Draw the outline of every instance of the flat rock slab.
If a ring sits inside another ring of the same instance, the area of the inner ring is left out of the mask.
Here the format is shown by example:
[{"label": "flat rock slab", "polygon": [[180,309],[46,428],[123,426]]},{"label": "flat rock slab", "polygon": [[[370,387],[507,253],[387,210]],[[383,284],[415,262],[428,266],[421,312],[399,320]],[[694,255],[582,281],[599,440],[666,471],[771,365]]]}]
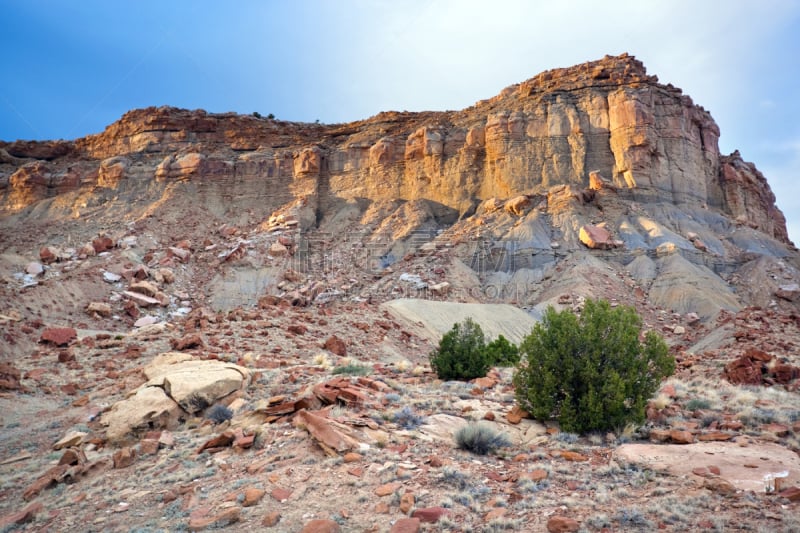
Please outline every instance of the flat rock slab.
[{"label": "flat rock slab", "polygon": [[380,305],[386,310],[400,323],[419,337],[427,339],[434,343],[438,343],[443,335],[452,329],[454,324],[462,322],[467,318],[471,318],[480,325],[488,340],[493,339],[501,334],[511,342],[518,344],[528,335],[537,322],[535,318],[519,308],[506,304],[487,304],[444,302],[416,299],[397,299]]},{"label": "flat rock slab", "polygon": [[193,414],[201,410],[227,395],[244,387],[248,384],[250,375],[248,370],[237,365],[214,360],[188,360],[158,368],[161,372],[148,381],[147,386],[163,387],[164,391],[186,411]]},{"label": "flat rock slab", "polygon": [[217,360],[198,360],[186,353],[168,352],[159,355],[143,370],[148,381],[127,398],[117,403],[101,417],[101,422],[108,427],[107,436],[111,442],[123,442],[148,429],[170,428],[183,412],[193,414],[249,384],[250,374],[247,368]]},{"label": "flat rock slab", "polygon": [[113,443],[120,443],[135,437],[138,433],[142,433],[150,429],[156,429],[170,426],[178,417],[182,411],[176,402],[166,394],[162,387],[152,387],[144,386],[137,390],[135,394],[113,405],[111,409],[102,415],[101,423],[107,426],[107,439]]},{"label": "flat rock slab", "polygon": [[615,460],[624,463],[632,463],[660,471],[665,471],[678,476],[692,475],[692,469],[716,466],[720,471],[720,477],[728,481],[737,489],[765,492],[765,475],[788,471],[788,477],[785,482],[785,487],[800,482],[800,457],[784,447],[770,443],[753,443],[746,446],[729,442],[706,442],[686,445],[626,444],[619,446],[614,453]]}]

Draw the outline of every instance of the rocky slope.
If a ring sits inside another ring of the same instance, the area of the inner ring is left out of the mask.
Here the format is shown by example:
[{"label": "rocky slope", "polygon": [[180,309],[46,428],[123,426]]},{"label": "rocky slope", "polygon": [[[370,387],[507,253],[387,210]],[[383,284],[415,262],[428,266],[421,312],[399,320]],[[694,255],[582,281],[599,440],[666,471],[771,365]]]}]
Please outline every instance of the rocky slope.
[{"label": "rocky slope", "polygon": [[[114,531],[200,529],[238,522],[235,527],[303,531],[529,530],[538,531],[742,528],[791,531],[797,529],[797,492],[760,491],[765,475],[788,471],[783,488],[800,483],[798,379],[800,375],[800,260],[765,177],[738,153],[722,156],[717,145],[719,130],[710,115],[671,85],[660,84],[634,57],[623,55],[541,74],[459,112],[387,113],[346,125],[299,124],[257,117],[163,108],[131,111],[100,134],[72,141],[0,142],[0,407],[3,412],[0,500],[0,528]],[[517,339],[547,305],[580,310],[586,296],[634,306],[649,327],[665,335],[679,361],[679,371],[652,401],[643,428],[580,438],[524,418],[514,405],[510,370],[496,370],[470,384],[440,383],[426,361],[438,334],[468,313],[493,332]],[[474,418],[510,436],[509,451],[481,459],[453,447],[452,432]]]}]

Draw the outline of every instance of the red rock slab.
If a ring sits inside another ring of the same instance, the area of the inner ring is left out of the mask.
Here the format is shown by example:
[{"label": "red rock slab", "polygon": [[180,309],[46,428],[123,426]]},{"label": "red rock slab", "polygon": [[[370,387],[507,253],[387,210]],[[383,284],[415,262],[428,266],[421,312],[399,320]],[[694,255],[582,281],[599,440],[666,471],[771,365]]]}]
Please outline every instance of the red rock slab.
[{"label": "red rock slab", "polygon": [[27,501],[35,497],[43,490],[58,483],[61,478],[67,471],[70,467],[67,465],[57,465],[50,469],[25,489],[23,493],[23,499]]},{"label": "red rock slab", "polygon": [[520,423],[523,418],[529,417],[529,414],[527,412],[517,405],[514,405],[511,410],[507,413],[506,417],[508,422],[515,425]]},{"label": "red rock slab", "polygon": [[694,442],[694,437],[692,433],[688,431],[682,430],[674,430],[670,431],[670,440],[677,444],[690,444]]},{"label": "red rock slab", "polygon": [[578,531],[580,527],[579,523],[574,519],[562,516],[552,516],[547,523],[547,531],[550,533],[568,533]]},{"label": "red rock slab", "polygon": [[7,527],[13,525],[20,525],[31,521],[35,516],[38,513],[43,509],[43,504],[37,501],[29,504],[23,509],[0,518],[0,528],[4,530]]},{"label": "red rock slab", "polygon": [[221,528],[239,521],[240,517],[240,509],[237,507],[231,507],[214,516],[210,517],[198,518],[190,519],[188,526],[189,531],[200,531],[213,528]]},{"label": "red rock slab", "polygon": [[589,457],[580,453],[571,451],[562,451],[558,453],[561,457],[567,461],[575,462],[579,462],[588,461]]},{"label": "red rock slab", "polygon": [[491,510],[484,515],[483,519],[486,523],[500,518],[507,514],[508,508],[498,507]]},{"label": "red rock slab", "polygon": [[305,524],[299,533],[339,533],[341,530],[339,526],[335,521],[327,519],[315,519]]},{"label": "red rock slab", "polygon": [[419,518],[401,518],[396,521],[390,530],[390,533],[418,533],[420,530],[420,526],[421,522]]},{"label": "red rock slab", "polygon": [[279,522],[281,518],[281,515],[279,511],[272,511],[264,516],[262,520],[261,525],[264,527],[270,528],[276,526]]},{"label": "red rock slab", "polygon": [[10,363],[6,362],[0,362],[0,390],[18,390],[20,387],[21,372]]},{"label": "red rock slab", "polygon": [[181,351],[201,347],[205,345],[201,335],[194,333],[189,333],[178,339],[172,339],[171,344],[174,350]]},{"label": "red rock slab", "polygon": [[270,494],[272,498],[279,502],[283,502],[287,500],[291,496],[292,492],[291,490],[279,487],[277,487],[272,490]]},{"label": "red rock slab", "polygon": [[589,248],[596,249],[610,249],[614,247],[614,242],[609,231],[602,227],[588,224],[586,224],[580,228],[579,235],[581,242]]},{"label": "red rock slab", "polygon": [[773,422],[762,426],[761,429],[766,432],[772,433],[778,437],[784,437],[788,435],[791,429],[786,425]]},{"label": "red rock slab", "polygon": [[788,471],[791,479],[800,479],[800,456],[778,444],[763,442],[752,442],[745,448],[734,442],[700,442],[692,444],[648,444],[632,443],[619,445],[613,452],[615,460],[629,464],[635,464],[658,471],[666,471],[672,475],[683,476],[690,474],[694,468],[705,467],[712,473],[710,464],[721,472],[718,476],[727,480],[738,490],[764,492],[764,478],[766,474]]},{"label": "red rock slab", "polygon": [[778,493],[778,497],[779,496],[788,500],[792,502],[800,502],[800,487],[794,486],[785,489]]},{"label": "red rock slab", "polygon": [[386,383],[367,377],[361,376],[357,378],[357,383],[362,386],[379,392],[383,392],[387,391],[391,389]]},{"label": "red rock slab", "polygon": [[147,296],[143,294],[131,291],[124,291],[122,294],[139,305],[143,307],[148,307],[156,305],[161,305],[161,301],[155,298]]},{"label": "red rock slab", "polygon": [[77,331],[73,328],[66,327],[62,328],[48,328],[43,331],[39,342],[44,342],[54,344],[58,346],[65,346],[69,344],[77,338]]},{"label": "red rock slab", "polygon": [[303,410],[298,412],[293,419],[293,424],[297,427],[304,427],[317,441],[327,454],[333,456],[350,451],[358,445],[357,441],[348,435],[346,435],[336,423],[314,414],[308,411]]},{"label": "red rock slab", "polygon": [[212,438],[206,442],[198,449],[196,453],[200,453],[205,450],[215,449],[229,447],[234,442],[236,435],[233,430],[225,430],[223,433]]},{"label": "red rock slab", "polygon": [[519,476],[519,479],[524,479],[529,480],[534,482],[538,482],[544,480],[548,478],[549,474],[546,470],[542,469],[534,469],[533,471],[521,473]]},{"label": "red rock slab", "polygon": [[136,452],[133,448],[125,447],[116,451],[113,455],[113,460],[114,468],[117,469],[125,468],[133,464],[136,458]]},{"label": "red rock slab", "polygon": [[247,487],[244,492],[244,498],[242,504],[243,507],[248,507],[253,506],[259,503],[267,491],[254,487]]},{"label": "red rock slab", "polygon": [[437,506],[437,507],[420,508],[415,510],[412,515],[412,518],[417,518],[424,523],[436,523],[441,518],[449,514],[449,510],[445,508]]},{"label": "red rock slab", "polygon": [[412,492],[407,491],[401,496],[399,508],[402,513],[407,515],[413,507],[416,501],[415,496]]},{"label": "red rock slab", "polygon": [[96,253],[101,253],[108,250],[114,248],[115,244],[113,240],[109,237],[105,236],[100,236],[92,240],[92,246]]},{"label": "red rock slab", "polygon": [[54,247],[50,246],[45,246],[40,249],[39,256],[42,263],[47,264],[57,261],[60,253],[58,249]]},{"label": "red rock slab", "polygon": [[402,486],[400,482],[390,482],[392,483],[387,483],[376,488],[374,492],[377,496],[386,496],[392,494]]},{"label": "red rock slab", "polygon": [[730,440],[733,436],[732,434],[721,432],[708,432],[710,433],[705,433],[698,436],[698,440],[702,442],[715,441],[726,441]]},{"label": "red rock slab", "polygon": [[342,339],[335,335],[333,335],[324,342],[323,348],[337,355],[344,357],[347,353],[347,348],[345,343]]}]

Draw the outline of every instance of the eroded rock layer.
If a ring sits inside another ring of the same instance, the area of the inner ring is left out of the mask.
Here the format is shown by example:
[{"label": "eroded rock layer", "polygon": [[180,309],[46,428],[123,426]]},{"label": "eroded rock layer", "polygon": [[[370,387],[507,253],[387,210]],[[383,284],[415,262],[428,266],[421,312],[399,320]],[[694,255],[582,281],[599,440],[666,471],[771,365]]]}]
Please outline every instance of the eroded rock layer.
[{"label": "eroded rock layer", "polygon": [[585,187],[593,170],[635,199],[647,202],[693,203],[714,208],[786,243],[785,224],[763,175],[737,155],[720,156],[718,146],[719,129],[710,115],[677,88],[659,83],[635,58],[625,55],[543,73],[462,111],[442,113],[383,113],[364,121],[341,125],[298,124],[233,114],[213,114],[169,108],[149,108],[129,112],[102,133],[69,142],[17,142],[0,144],[5,153],[1,184],[3,211],[15,212],[62,193],[95,188],[124,192],[132,188],[125,181],[165,182],[187,180],[230,187],[241,187],[247,194],[269,199],[275,208],[293,197],[317,196],[323,209],[332,198],[365,198],[373,201],[427,199],[465,213],[485,199],[543,192],[557,184]]}]

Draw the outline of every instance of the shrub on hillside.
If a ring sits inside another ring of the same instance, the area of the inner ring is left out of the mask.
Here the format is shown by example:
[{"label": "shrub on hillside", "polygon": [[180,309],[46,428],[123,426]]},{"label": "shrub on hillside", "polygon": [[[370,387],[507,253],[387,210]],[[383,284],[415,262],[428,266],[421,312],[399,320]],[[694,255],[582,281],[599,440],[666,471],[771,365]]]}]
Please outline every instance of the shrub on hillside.
[{"label": "shrub on hillside", "polygon": [[487,423],[479,422],[477,423],[471,423],[457,430],[454,436],[455,442],[458,448],[466,450],[479,455],[485,455],[499,448],[510,446],[510,441],[506,435],[497,431]]},{"label": "shrub on hillside", "polygon": [[479,377],[485,376],[492,364],[487,351],[484,334],[480,326],[468,317],[464,322],[455,324],[450,331],[443,336],[437,349],[430,354],[431,366],[441,380],[467,380]]},{"label": "shrub on hillside", "polygon": [[521,362],[514,376],[515,395],[520,406],[538,420],[558,419],[563,431],[580,433],[620,428],[630,422],[642,422],[645,417],[646,402],[654,394],[662,380],[674,372],[675,362],[662,338],[655,332],[649,331],[640,343],[641,320],[633,308],[624,306],[613,308],[605,301],[588,299],[580,316],[568,311],[557,312],[550,306],[542,319],[520,346]]},{"label": "shrub on hillside", "polygon": [[207,410],[206,414],[206,418],[212,421],[216,424],[219,424],[226,421],[231,419],[233,416],[233,411],[228,407],[222,404],[215,404]]},{"label": "shrub on hillside", "polygon": [[498,338],[488,344],[486,348],[492,365],[495,366],[515,366],[519,361],[519,350],[517,346],[509,341],[501,334]]}]

